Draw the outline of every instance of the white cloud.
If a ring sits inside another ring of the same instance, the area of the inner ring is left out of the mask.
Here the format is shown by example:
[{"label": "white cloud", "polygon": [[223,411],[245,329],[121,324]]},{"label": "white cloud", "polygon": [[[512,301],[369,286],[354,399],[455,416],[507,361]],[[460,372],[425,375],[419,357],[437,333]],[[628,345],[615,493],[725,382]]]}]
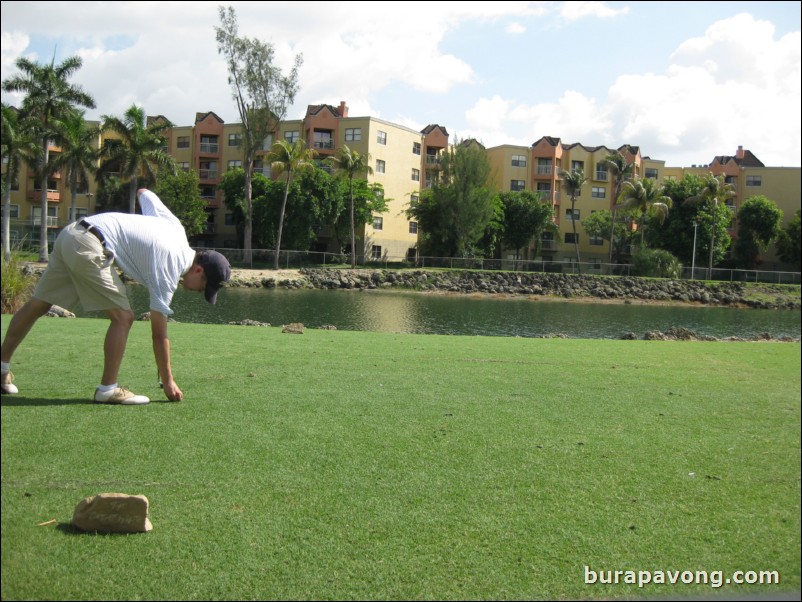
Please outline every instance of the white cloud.
[{"label": "white cloud", "polygon": [[[710,162],[716,154],[734,154],[739,144],[751,150],[767,165],[800,165],[800,32],[795,32],[774,40],[774,28],[747,15],[715,22],[704,37],[684,42],[673,55],[674,63],[663,73],[632,74],[619,76],[609,89],[607,98],[602,104],[577,92],[566,91],[557,101],[527,105],[497,96],[478,100],[466,113],[471,136],[484,141],[485,145],[514,144],[529,145],[543,135],[556,136],[567,142],[618,147],[624,144],[639,145],[643,153],[655,159],[675,158],[669,165],[686,165]],[[746,30],[750,33],[747,53],[740,50]],[[728,60],[734,53],[739,61]]]},{"label": "white cloud", "polygon": [[586,17],[609,18],[629,13],[629,7],[625,7],[621,9],[614,9],[608,6],[604,2],[592,1],[565,1],[560,12],[562,17],[568,21],[574,21]]},{"label": "white cloud", "polygon": [[509,23],[505,30],[506,32],[512,35],[520,35],[526,33],[526,28],[521,24],[517,22]]}]

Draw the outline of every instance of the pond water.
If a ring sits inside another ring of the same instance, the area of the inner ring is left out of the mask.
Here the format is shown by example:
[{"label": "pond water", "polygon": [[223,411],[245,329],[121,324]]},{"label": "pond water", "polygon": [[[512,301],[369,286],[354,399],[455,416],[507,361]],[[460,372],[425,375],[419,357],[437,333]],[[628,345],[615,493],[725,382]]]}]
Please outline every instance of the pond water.
[{"label": "pond water", "polygon": [[[180,322],[221,324],[248,319],[278,325],[301,321],[308,329],[330,324],[341,330],[358,330],[403,333],[538,337],[562,333],[573,338],[620,338],[624,333],[633,332],[640,338],[648,331],[684,327],[699,334],[723,338],[733,336],[748,338],[767,332],[776,338],[786,336],[799,338],[802,330],[801,312],[794,310],[773,310],[667,305],[601,303],[493,296],[432,294],[400,291],[370,290],[296,290],[253,288],[228,288],[220,292],[215,307],[206,303],[202,295],[179,288],[173,300],[174,318]],[[128,289],[135,314],[147,311],[147,292],[143,286],[129,283]]]}]

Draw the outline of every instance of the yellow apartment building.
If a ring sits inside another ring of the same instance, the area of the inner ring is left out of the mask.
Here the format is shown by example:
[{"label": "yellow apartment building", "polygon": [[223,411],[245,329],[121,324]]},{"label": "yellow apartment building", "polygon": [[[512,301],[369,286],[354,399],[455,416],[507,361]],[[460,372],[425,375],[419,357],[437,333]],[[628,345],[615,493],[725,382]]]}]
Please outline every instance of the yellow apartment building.
[{"label": "yellow apartment building", "polygon": [[[570,263],[575,262],[572,220],[576,220],[581,260],[599,267],[609,259],[609,242],[587,236],[581,225],[581,219],[599,209],[612,209],[614,181],[602,163],[615,150],[602,146],[588,146],[578,143],[564,144],[559,138],[544,136],[528,147],[523,146],[503,145],[487,149],[495,185],[502,191],[529,190],[540,193],[552,203],[559,236],[545,233],[541,246],[541,256],[536,258],[536,243],[532,240],[523,258]],[[685,167],[666,167],[665,162],[642,156],[638,146],[624,145],[617,149],[634,167],[635,177],[651,178],[660,182],[666,179],[681,179],[685,173],[725,175],[725,181],[735,188],[737,195],[728,202],[734,217],[729,229],[731,237],[737,234],[737,213],[740,206],[751,196],[762,195],[773,201],[783,212],[783,227],[787,226],[800,208],[801,191],[800,168],[767,167],[750,151],[739,147],[734,156],[716,156],[710,164]],[[577,199],[572,213],[570,200],[561,188],[561,170],[570,171],[580,167],[588,180]],[[781,269],[773,246],[764,254],[764,268]],[[514,258],[514,251],[504,251],[504,258]]]},{"label": "yellow apartment building", "polygon": [[[587,236],[580,221],[595,211],[613,207],[613,180],[602,161],[616,149],[634,166],[635,176],[658,179],[682,178],[685,173],[722,174],[738,193],[730,204],[734,215],[731,234],[736,234],[738,208],[749,197],[760,193],[775,202],[784,213],[784,227],[800,208],[800,168],[766,167],[752,152],[739,147],[734,156],[716,156],[710,164],[667,168],[664,161],[641,156],[640,147],[628,145],[612,148],[564,142],[559,138],[544,135],[530,146],[502,145],[486,149],[495,187],[500,191],[530,190],[543,194],[552,204],[559,234],[544,233],[540,246],[542,260],[574,263],[573,226],[575,222],[582,261],[601,267],[609,259],[609,242]],[[404,214],[410,200],[431,184],[438,171],[441,153],[449,146],[449,134],[443,126],[432,124],[420,131],[369,116],[352,117],[344,100],[338,105],[309,105],[303,119],[281,121],[276,132],[264,141],[261,153],[267,153],[278,138],[293,142],[301,138],[317,151],[317,162],[325,169],[324,158],[335,155],[343,145],[368,155],[372,173],[366,175],[368,182],[382,184],[389,209],[357,230],[357,254],[367,259],[397,261],[417,255],[417,224]],[[198,247],[236,248],[236,229],[218,186],[225,171],[243,164],[241,123],[226,123],[212,111],[196,113],[193,125],[171,127],[166,133],[167,149],[181,168],[196,170],[200,179],[200,194],[207,204],[208,219],[206,230],[191,242]],[[42,215],[40,183],[25,164],[11,190],[11,240],[38,243]],[[72,216],[69,186],[62,174],[55,174],[48,180],[46,222],[50,241],[67,223],[96,212],[96,182],[81,182]],[[561,172],[581,168],[589,179],[573,207],[561,187]],[[323,228],[314,251],[336,252],[340,250],[331,232]],[[773,247],[766,255],[764,267],[777,268]],[[533,240],[524,252],[524,259],[535,259],[537,246]],[[271,175],[259,157],[254,170]],[[103,144],[107,134],[98,135],[97,146]],[[513,257],[513,251],[503,252],[504,259]],[[166,118],[160,115],[148,121]]]},{"label": "yellow apartment building", "polygon": [[[601,264],[607,263],[609,256],[609,242],[587,236],[581,226],[581,220],[595,211],[612,208],[614,182],[603,163],[607,156],[618,149],[630,163],[635,163],[634,173],[640,176],[645,166],[639,148],[627,145],[614,149],[603,146],[590,147],[579,143],[564,144],[558,137],[543,136],[529,147],[506,145],[489,148],[487,152],[496,186],[503,191],[530,190],[540,194],[552,204],[555,222],[560,230],[558,234],[544,233],[540,246],[541,256],[535,257],[537,246],[532,239],[522,258],[571,263],[576,261],[574,246],[574,224],[582,261],[601,270]],[[570,197],[562,190],[561,172],[581,169],[588,180],[575,202],[572,210]],[[504,251],[504,258],[514,258],[514,251]]]}]

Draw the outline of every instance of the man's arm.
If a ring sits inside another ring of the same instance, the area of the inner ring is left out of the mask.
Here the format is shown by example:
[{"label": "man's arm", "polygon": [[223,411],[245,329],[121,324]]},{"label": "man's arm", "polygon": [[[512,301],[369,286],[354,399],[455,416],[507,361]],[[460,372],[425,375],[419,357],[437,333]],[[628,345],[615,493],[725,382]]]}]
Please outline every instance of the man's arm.
[{"label": "man's arm", "polygon": [[151,310],[151,321],[152,337],[154,354],[162,384],[167,398],[172,401],[181,401],[183,398],[183,393],[174,380],[171,368],[170,353],[170,343],[167,333],[167,316],[157,311]]}]

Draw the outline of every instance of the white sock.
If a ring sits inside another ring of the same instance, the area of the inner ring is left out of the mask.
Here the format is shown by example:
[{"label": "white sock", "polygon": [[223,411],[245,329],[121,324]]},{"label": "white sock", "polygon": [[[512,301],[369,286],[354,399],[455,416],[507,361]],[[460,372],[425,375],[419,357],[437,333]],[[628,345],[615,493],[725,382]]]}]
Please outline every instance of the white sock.
[{"label": "white sock", "polygon": [[109,392],[118,387],[118,383],[115,383],[111,385],[104,385],[100,384],[97,388],[100,392],[104,393]]},{"label": "white sock", "polygon": [[9,372],[10,370],[10,362],[0,362],[0,372],[4,374]]}]

